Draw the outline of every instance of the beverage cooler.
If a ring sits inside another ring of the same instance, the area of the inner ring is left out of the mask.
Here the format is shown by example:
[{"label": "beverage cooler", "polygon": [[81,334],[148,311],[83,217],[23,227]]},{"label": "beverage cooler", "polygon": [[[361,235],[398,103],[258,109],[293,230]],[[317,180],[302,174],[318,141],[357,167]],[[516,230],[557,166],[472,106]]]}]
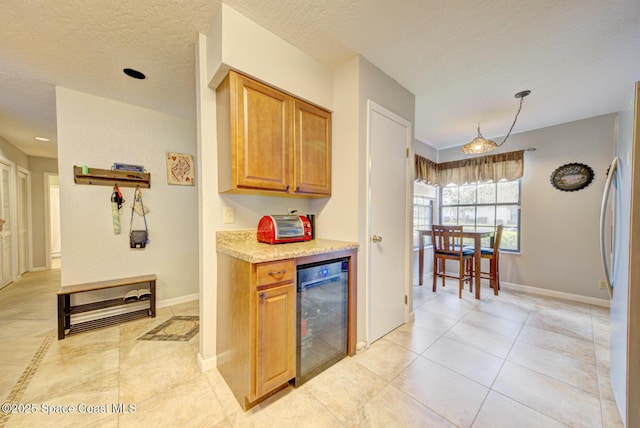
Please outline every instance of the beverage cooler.
[{"label": "beverage cooler", "polygon": [[298,266],[297,271],[297,367],[295,385],[300,385],[343,358],[347,355],[348,313],[348,289],[349,259],[345,258]]}]

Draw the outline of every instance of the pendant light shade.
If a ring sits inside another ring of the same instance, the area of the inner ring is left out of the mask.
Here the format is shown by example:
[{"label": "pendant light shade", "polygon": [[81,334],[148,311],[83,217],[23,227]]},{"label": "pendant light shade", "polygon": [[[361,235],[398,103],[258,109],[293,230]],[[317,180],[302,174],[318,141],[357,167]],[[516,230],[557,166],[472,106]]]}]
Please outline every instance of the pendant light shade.
[{"label": "pendant light shade", "polygon": [[504,140],[499,144],[492,140],[488,140],[483,137],[480,130],[480,124],[478,124],[477,133],[478,131],[478,136],[461,148],[461,153],[466,154],[478,154],[492,151],[501,146],[505,143],[514,127],[523,104],[524,97],[528,96],[531,92],[530,90],[527,90],[516,93],[514,97],[520,99],[520,103],[513,122]]},{"label": "pendant light shade", "polygon": [[480,127],[478,123],[478,136],[468,143],[461,148],[461,153],[466,154],[478,154],[488,152],[493,150],[497,148],[498,144],[494,141],[485,139],[482,135],[480,131]]}]

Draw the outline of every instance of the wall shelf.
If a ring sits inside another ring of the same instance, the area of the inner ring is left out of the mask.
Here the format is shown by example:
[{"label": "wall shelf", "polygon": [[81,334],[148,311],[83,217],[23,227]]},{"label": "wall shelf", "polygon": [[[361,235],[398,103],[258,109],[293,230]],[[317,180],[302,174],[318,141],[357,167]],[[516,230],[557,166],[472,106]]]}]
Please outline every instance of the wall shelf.
[{"label": "wall shelf", "polygon": [[88,174],[83,174],[81,166],[74,166],[74,182],[77,184],[100,185],[109,186],[117,185],[120,187],[134,187],[139,186],[142,188],[150,188],[150,173],[142,173],[130,171],[110,170],[94,168],[88,168]]}]

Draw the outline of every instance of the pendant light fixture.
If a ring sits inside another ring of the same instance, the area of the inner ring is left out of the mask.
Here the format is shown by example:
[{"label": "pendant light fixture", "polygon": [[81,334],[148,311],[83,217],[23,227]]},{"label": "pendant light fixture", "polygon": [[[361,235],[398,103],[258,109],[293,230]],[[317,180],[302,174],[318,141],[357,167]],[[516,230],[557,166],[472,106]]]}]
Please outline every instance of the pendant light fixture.
[{"label": "pendant light fixture", "polygon": [[504,140],[499,144],[492,140],[488,140],[483,137],[480,130],[480,124],[478,124],[477,133],[478,131],[478,136],[461,148],[461,153],[466,154],[478,154],[488,152],[494,150],[504,144],[510,135],[514,127],[523,104],[524,97],[528,96],[532,92],[529,90],[525,90],[515,94],[514,97],[520,99],[520,103],[513,122]]}]

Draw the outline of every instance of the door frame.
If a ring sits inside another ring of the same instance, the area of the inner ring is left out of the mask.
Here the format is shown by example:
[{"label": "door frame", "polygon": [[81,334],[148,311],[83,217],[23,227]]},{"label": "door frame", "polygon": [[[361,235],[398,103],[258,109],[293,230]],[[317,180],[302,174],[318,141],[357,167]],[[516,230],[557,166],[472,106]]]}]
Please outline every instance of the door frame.
[{"label": "door frame", "polygon": [[371,181],[372,170],[371,166],[372,140],[372,112],[376,112],[406,127],[407,132],[406,147],[405,178],[405,225],[404,286],[406,299],[405,306],[405,322],[410,321],[410,307],[409,303],[413,301],[412,278],[411,272],[412,264],[412,241],[411,237],[413,220],[410,212],[413,187],[412,182],[413,173],[411,169],[412,149],[412,123],[404,118],[371,100],[367,98],[366,137],[366,186],[367,192],[365,226],[366,235],[364,239],[366,243],[364,247],[366,253],[365,258],[365,328],[366,344],[370,347],[370,330],[371,316],[370,311],[372,255],[372,243],[370,237],[372,236],[371,223],[372,208],[371,203]]},{"label": "door frame", "polygon": [[[20,174],[24,174],[26,179],[26,200],[27,210],[26,217],[27,225],[26,223],[27,235],[27,249],[26,272],[31,272],[33,268],[33,254],[32,231],[32,209],[31,198],[32,194],[31,183],[31,173],[28,169],[18,166],[17,169],[16,194],[17,208],[17,223],[20,224],[20,198],[21,194],[19,184]],[[22,275],[19,271],[20,270],[19,261],[19,256],[18,258],[18,276]],[[18,237],[18,246],[20,242],[20,237]]]},{"label": "door frame", "polygon": [[45,222],[45,267],[46,271],[51,269],[51,229],[50,192],[50,182],[49,178],[53,176],[59,177],[59,173],[43,172],[44,186],[44,200]]},{"label": "door frame", "polygon": [[[17,192],[16,181],[17,177],[16,172],[16,164],[8,159],[0,156],[0,162],[9,167],[9,205],[10,219],[12,223],[11,228],[11,244],[10,248],[11,268],[10,274],[11,278],[7,285],[13,282],[17,279],[18,262],[17,245],[17,228],[13,225],[17,223]],[[0,289],[5,286],[0,285]]]}]

